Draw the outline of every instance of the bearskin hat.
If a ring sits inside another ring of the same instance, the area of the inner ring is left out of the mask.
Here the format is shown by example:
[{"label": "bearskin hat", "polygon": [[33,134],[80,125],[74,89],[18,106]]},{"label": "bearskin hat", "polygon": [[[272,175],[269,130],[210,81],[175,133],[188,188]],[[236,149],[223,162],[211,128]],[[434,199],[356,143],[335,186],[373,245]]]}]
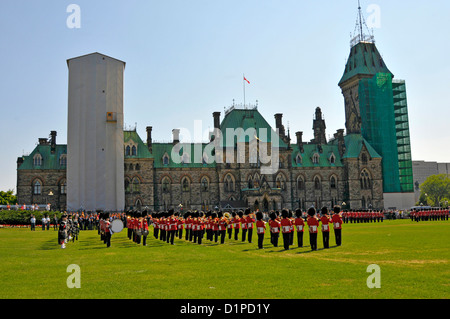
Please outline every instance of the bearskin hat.
[{"label": "bearskin hat", "polygon": [[310,207],[308,210],[308,212],[307,212],[309,216],[314,216],[316,213],[316,211],[314,207]]},{"label": "bearskin hat", "polygon": [[302,216],[302,210],[299,208],[298,208],[295,213],[295,216],[299,218]]}]

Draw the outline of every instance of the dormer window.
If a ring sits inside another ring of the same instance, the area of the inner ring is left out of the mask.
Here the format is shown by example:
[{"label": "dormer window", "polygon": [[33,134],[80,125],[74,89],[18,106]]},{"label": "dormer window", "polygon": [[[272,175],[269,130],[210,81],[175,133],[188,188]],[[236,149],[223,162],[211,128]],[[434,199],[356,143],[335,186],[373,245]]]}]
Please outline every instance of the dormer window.
[{"label": "dormer window", "polygon": [[165,154],[163,157],[163,165],[165,166],[169,165],[169,158],[168,154]]},{"label": "dormer window", "polygon": [[319,164],[320,157],[319,154],[315,153],[313,156],[312,160],[313,162],[313,164]]},{"label": "dormer window", "polygon": [[297,165],[301,165],[302,163],[302,158],[300,154],[299,153],[296,157],[296,163]]},{"label": "dormer window", "polygon": [[132,156],[136,156],[137,154],[137,150],[136,146],[133,145],[131,149],[131,154]]},{"label": "dormer window", "polygon": [[336,158],[334,154],[331,154],[330,159],[329,157],[330,164],[335,164]]},{"label": "dormer window", "polygon": [[62,166],[66,166],[67,164],[67,156],[66,154],[62,154],[60,157],[59,162],[61,167]]},{"label": "dormer window", "polygon": [[42,164],[42,158],[41,154],[37,153],[39,154],[36,154],[33,158],[33,165],[36,166],[41,166]]}]

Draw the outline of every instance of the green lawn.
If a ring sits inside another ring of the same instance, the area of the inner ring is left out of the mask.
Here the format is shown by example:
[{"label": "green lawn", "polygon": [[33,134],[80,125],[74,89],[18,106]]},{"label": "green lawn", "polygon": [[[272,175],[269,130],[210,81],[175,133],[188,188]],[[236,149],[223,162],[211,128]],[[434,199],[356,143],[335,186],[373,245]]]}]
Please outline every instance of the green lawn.
[{"label": "green lawn", "polygon": [[[43,231],[38,227],[34,233],[27,229],[0,229],[0,299],[40,298],[75,299],[119,298],[174,299],[307,299],[338,298],[343,299],[448,299],[450,295],[450,272],[449,268],[450,246],[450,221],[431,221],[416,223],[409,220],[393,220],[380,223],[354,224],[343,224],[343,245],[336,248],[333,232],[330,237],[330,249],[324,250],[320,233],[318,240],[319,250],[312,252],[308,246],[284,251],[281,237],[277,249],[271,245],[267,233],[263,250],[257,249],[255,233],[252,244],[227,239],[223,245],[206,241],[201,245],[176,239],[173,246],[149,236],[147,247],[139,246],[127,239],[126,229],[112,238],[112,247],[108,248],[100,241],[96,231],[81,231],[79,242],[68,244],[66,249],[61,249],[57,242],[57,231]],[[77,264],[81,270],[81,289],[68,289],[66,282],[68,277],[67,266]],[[381,289],[368,289],[366,282],[368,277],[367,266],[377,264],[381,270]],[[305,233],[305,244],[309,245],[309,236]]]}]

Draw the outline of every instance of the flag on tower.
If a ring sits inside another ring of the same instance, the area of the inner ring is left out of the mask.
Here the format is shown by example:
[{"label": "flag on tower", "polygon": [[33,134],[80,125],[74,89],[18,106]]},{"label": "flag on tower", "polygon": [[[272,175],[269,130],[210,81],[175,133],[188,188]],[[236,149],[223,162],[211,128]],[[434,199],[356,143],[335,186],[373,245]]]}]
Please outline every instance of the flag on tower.
[{"label": "flag on tower", "polygon": [[249,85],[250,83],[245,77],[244,75],[244,79]]}]

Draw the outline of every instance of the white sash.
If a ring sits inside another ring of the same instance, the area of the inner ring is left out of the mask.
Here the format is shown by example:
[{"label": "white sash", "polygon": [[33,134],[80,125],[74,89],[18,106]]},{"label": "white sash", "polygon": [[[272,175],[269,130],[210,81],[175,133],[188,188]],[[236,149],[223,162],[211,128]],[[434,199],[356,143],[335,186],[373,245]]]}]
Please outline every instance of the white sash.
[{"label": "white sash", "polygon": [[317,226],[313,225],[315,226],[310,226],[310,231],[314,233],[317,232]]},{"label": "white sash", "polygon": [[285,232],[285,233],[290,231],[290,226],[283,226],[283,232]]},{"label": "white sash", "polygon": [[322,225],[322,230],[324,231],[328,231],[328,225]]},{"label": "white sash", "polygon": [[279,228],[272,228],[272,232],[275,233],[279,233]]},{"label": "white sash", "polygon": [[301,225],[297,225],[297,231],[299,232],[303,231],[303,226]]},{"label": "white sash", "polygon": [[258,235],[259,234],[264,233],[264,227],[258,227],[257,230]]}]

